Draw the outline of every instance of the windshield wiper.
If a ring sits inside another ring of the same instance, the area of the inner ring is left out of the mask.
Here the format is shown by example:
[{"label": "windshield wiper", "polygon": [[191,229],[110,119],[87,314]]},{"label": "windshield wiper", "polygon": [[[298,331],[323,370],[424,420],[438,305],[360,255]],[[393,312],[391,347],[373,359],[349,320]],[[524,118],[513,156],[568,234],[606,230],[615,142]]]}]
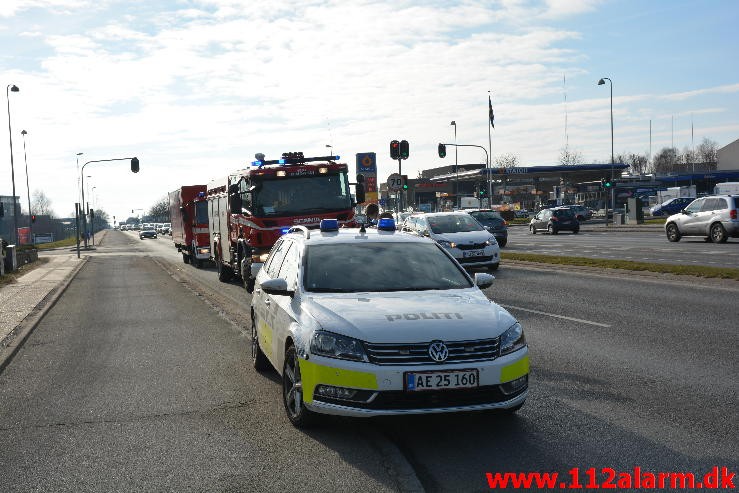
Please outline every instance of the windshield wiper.
[{"label": "windshield wiper", "polygon": [[313,287],[315,288],[306,289],[307,292],[327,292],[345,293],[358,292],[357,290],[351,289],[337,288],[333,288]]}]

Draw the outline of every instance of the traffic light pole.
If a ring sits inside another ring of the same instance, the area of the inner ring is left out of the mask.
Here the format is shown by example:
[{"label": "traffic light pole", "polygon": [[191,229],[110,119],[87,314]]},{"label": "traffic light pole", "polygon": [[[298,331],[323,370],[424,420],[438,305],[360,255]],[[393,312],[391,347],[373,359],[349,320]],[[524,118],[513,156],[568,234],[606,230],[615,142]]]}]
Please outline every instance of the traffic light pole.
[{"label": "traffic light pole", "polygon": [[398,173],[401,178],[401,185],[400,189],[398,193],[398,202],[397,200],[398,208],[398,219],[400,212],[404,211],[403,204],[404,206],[403,195],[404,191],[402,185],[402,158],[398,157],[398,169],[399,169]]},{"label": "traffic light pole", "polygon": [[[440,144],[440,146],[468,147],[473,147],[482,149],[486,155],[486,173],[488,173],[486,179],[488,186],[488,199],[492,204],[492,187],[490,179],[490,172],[491,174],[489,155],[487,150],[484,146],[465,144]],[[458,191],[458,178],[456,181]]]}]

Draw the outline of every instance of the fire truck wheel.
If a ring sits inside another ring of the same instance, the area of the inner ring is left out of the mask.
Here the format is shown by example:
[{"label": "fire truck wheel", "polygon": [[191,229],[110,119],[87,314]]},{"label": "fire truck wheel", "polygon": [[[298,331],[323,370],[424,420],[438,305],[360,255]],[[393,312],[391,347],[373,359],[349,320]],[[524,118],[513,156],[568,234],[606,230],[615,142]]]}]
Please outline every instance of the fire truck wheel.
[{"label": "fire truck wheel", "polygon": [[220,257],[216,261],[219,281],[223,282],[227,282],[231,280],[233,273],[230,267],[225,266],[222,261]]},{"label": "fire truck wheel", "polygon": [[195,267],[199,269],[201,269],[203,265],[203,263],[202,259],[196,259],[194,263]]},{"label": "fire truck wheel", "polygon": [[254,278],[247,277],[245,276],[244,282],[244,286],[247,292],[252,294],[254,290],[255,280]]},{"label": "fire truck wheel", "polygon": [[190,263],[190,259],[188,255],[184,252],[182,253],[183,261],[185,264],[189,264]]}]

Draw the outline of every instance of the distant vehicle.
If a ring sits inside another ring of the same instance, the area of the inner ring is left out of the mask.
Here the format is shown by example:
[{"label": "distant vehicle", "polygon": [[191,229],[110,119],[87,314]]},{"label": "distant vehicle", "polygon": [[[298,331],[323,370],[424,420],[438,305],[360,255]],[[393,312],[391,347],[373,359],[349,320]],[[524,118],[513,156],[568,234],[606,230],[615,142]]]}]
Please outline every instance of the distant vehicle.
[{"label": "distant vehicle", "polygon": [[519,210],[515,210],[514,212],[515,218],[528,218],[529,216],[529,212],[525,209],[521,209]]},{"label": "distant vehicle", "polygon": [[666,216],[680,212],[683,209],[693,201],[695,200],[695,197],[679,197],[677,198],[673,198],[666,201],[661,204],[655,206],[650,209],[652,216]]},{"label": "distant vehicle", "polygon": [[[429,239],[395,232],[393,219],[382,218],[375,229],[339,228],[339,222],[324,220],[318,230],[295,226],[278,240],[257,276],[251,311],[251,355],[254,368],[259,372],[275,368],[282,386],[280,396],[289,421],[296,427],[309,426],[319,413],[357,417],[445,413],[492,409],[511,414],[523,406],[528,394],[529,355],[523,326],[507,311],[488,299],[481,290],[493,284],[493,277],[488,273],[467,274],[447,251]],[[459,220],[474,221],[468,214],[458,213]]]},{"label": "distant vehicle", "polygon": [[724,182],[722,183],[717,183],[714,189],[714,195],[739,195],[739,182]]},{"label": "distant vehicle", "polygon": [[426,236],[432,238],[443,247],[465,268],[486,268],[490,270],[498,270],[500,259],[500,249],[494,235],[487,230],[475,219],[467,213],[461,212],[447,212],[410,215],[402,227],[402,231],[420,236]]},{"label": "distant vehicle", "polygon": [[529,227],[531,233],[535,234],[539,231],[546,231],[550,234],[557,234],[561,231],[565,230],[570,231],[574,234],[579,233],[579,223],[573,211],[566,206],[548,209],[544,209],[540,211],[531,219]]},{"label": "distant vehicle", "polygon": [[562,206],[568,208],[572,210],[575,214],[577,220],[581,222],[591,219],[593,215],[593,211],[582,205],[568,205],[566,206]]},{"label": "distant vehicle", "polygon": [[145,238],[151,238],[156,239],[158,236],[156,230],[152,228],[150,225],[148,229],[144,229],[139,233],[139,237],[142,241]]},{"label": "distant vehicle", "polygon": [[734,196],[728,195],[710,196],[697,199],[684,208],[682,212],[669,216],[665,223],[665,230],[668,241],[677,242],[684,236],[702,236],[715,243],[725,243],[729,237],[739,239],[739,219],[736,214],[739,207],[739,195]]},{"label": "distant vehicle", "polygon": [[503,218],[499,212],[491,210],[481,209],[472,209],[465,211],[478,221],[486,230],[494,235],[496,240],[501,248],[506,246],[508,234],[507,222]]},{"label": "distant vehicle", "polygon": [[142,230],[142,225],[139,223],[138,223],[133,226],[133,230],[139,231]]}]

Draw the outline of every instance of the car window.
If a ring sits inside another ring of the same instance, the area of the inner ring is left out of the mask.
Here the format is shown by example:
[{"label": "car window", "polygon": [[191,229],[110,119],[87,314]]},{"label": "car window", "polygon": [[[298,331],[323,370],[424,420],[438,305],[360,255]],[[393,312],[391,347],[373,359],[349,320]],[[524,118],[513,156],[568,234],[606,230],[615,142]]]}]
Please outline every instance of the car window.
[{"label": "car window", "polygon": [[573,213],[571,210],[567,209],[562,209],[554,211],[552,213],[555,217],[562,218],[569,218],[573,217]]},{"label": "car window", "polygon": [[268,275],[272,278],[278,277],[280,267],[290,245],[290,242],[282,240],[275,245],[270,253],[269,259],[266,268]]},{"label": "car window", "polygon": [[279,271],[278,277],[285,279],[287,282],[288,290],[295,290],[297,284],[297,280],[299,268],[299,249],[297,244],[291,242],[291,246],[289,247],[282,263],[282,265]]},{"label": "car window", "polygon": [[427,217],[429,227],[433,233],[438,234],[477,231],[485,230],[476,220],[467,214],[452,214],[448,215]]},{"label": "car window", "polygon": [[717,203],[714,210],[724,210],[729,208],[726,199],[722,198],[717,198]]},{"label": "car window", "polygon": [[701,209],[704,199],[696,199],[698,200],[694,200],[691,204],[686,207],[685,208],[686,211],[692,213],[699,212]]},{"label": "car window", "polygon": [[501,220],[503,219],[501,215],[497,212],[493,211],[480,211],[476,212],[469,213],[470,215],[479,221],[488,220],[495,220],[493,219]]},{"label": "car window", "polygon": [[701,208],[701,211],[706,212],[712,211],[720,208],[719,205],[719,199],[715,198],[709,198],[705,199]]},{"label": "car window", "polygon": [[313,246],[307,245],[305,251],[303,284],[306,291],[319,292],[364,292],[421,290],[442,290],[468,288],[472,285],[466,274],[438,245],[432,242],[413,243],[399,242],[364,242],[360,244],[325,244]]}]

